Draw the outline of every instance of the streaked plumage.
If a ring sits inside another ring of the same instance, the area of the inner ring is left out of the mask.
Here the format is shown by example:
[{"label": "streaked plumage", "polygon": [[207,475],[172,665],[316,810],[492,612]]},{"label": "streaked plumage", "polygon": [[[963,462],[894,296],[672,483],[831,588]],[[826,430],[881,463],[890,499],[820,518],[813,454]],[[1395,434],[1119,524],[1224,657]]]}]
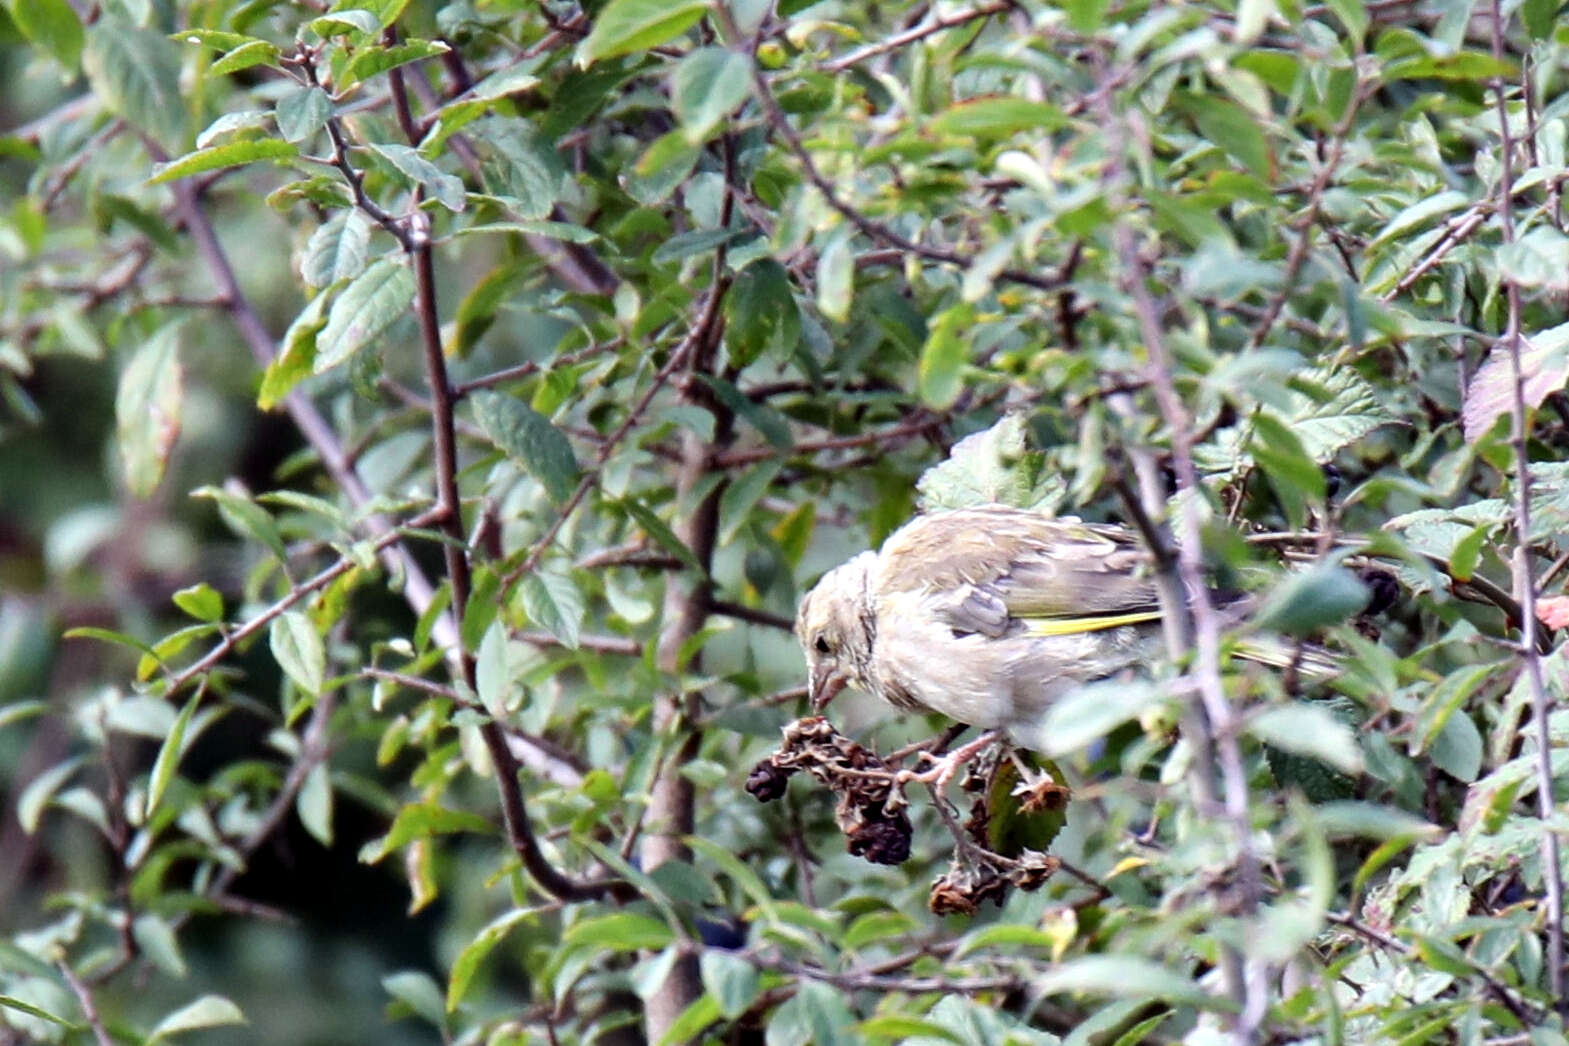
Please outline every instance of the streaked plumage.
[{"label": "streaked plumage", "polygon": [[1125,528],[1054,519],[1006,506],[983,506],[919,516],[891,536],[880,551],[863,553],[825,575],[801,603],[795,629],[808,658],[812,703],[819,709],[848,683],[908,710],[932,710],[981,729],[1000,728],[1022,747],[1042,748],[1041,728],[1049,703],[1072,687],[1140,665],[1160,652],[1159,608],[1149,558],[1134,534]]}]

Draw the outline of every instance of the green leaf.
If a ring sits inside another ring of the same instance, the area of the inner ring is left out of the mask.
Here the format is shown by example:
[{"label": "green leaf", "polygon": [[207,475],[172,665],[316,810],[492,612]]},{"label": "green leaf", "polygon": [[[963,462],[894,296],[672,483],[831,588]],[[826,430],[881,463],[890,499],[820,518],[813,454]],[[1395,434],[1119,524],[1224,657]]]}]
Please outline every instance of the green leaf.
[{"label": "green leaf", "polygon": [[1247,721],[1247,731],[1264,742],[1287,752],[1316,759],[1348,774],[1357,774],[1363,771],[1363,757],[1354,732],[1319,703],[1301,702],[1269,708]]},{"label": "green leaf", "polygon": [[1158,706],[1165,699],[1162,690],[1152,683],[1141,681],[1124,682],[1107,680],[1089,683],[1073,689],[1051,704],[1040,729],[1039,750],[1050,756],[1063,755],[1085,746],[1103,737],[1122,724],[1137,718],[1148,709]]},{"label": "green leaf", "polygon": [[751,64],[746,56],[725,48],[706,47],[694,50],[676,65],[671,82],[672,106],[688,143],[695,145],[704,141],[713,129],[742,103],[751,93]]},{"label": "green leaf", "polygon": [[552,500],[559,505],[571,497],[577,485],[579,470],[575,456],[567,437],[546,418],[514,397],[489,389],[480,389],[470,396],[476,418],[492,442],[520,465],[543,486]]},{"label": "green leaf", "polygon": [[690,569],[700,574],[704,573],[702,566],[690,549],[653,510],[634,498],[627,498],[619,504],[630,514],[644,532],[665,550],[678,558]]},{"label": "green leaf", "polygon": [[585,68],[598,61],[655,47],[676,37],[696,23],[708,10],[708,0],[610,0],[595,19],[591,32],[578,48],[577,63]]},{"label": "green leaf", "polygon": [[568,649],[576,649],[586,611],[586,603],[582,592],[569,575],[542,564],[540,568],[523,576],[520,580],[518,591],[521,607],[530,620],[552,634]]},{"label": "green leaf", "polygon": [[386,835],[365,845],[358,856],[362,863],[375,864],[387,855],[415,841],[435,835],[471,832],[489,835],[493,834],[493,826],[485,818],[468,811],[444,808],[434,801],[425,801],[406,805],[400,808]]},{"label": "green leaf", "polygon": [[300,86],[281,95],[275,104],[275,118],[280,132],[287,141],[298,143],[306,140],[323,128],[332,114],[332,103],[326,92],[317,86]]},{"label": "green leaf", "polygon": [[717,1005],[720,1016],[732,1020],[746,1011],[759,994],[760,982],[758,969],[751,961],[732,952],[711,948],[703,950],[699,961],[700,977],[705,990]]},{"label": "green leaf", "polygon": [[1039,134],[1049,133],[1066,125],[1066,116],[1055,106],[1018,97],[988,97],[961,102],[940,113],[927,124],[930,132],[941,135],[964,135],[987,138],[1005,138],[1020,132]]},{"label": "green leaf", "polygon": [[429,196],[451,211],[460,213],[465,207],[465,188],[461,178],[444,172],[417,150],[408,146],[371,143],[370,148],[384,158],[413,183],[424,188]]},{"label": "green leaf", "polygon": [[341,364],[362,349],[378,340],[393,324],[407,313],[415,294],[414,279],[409,269],[394,258],[385,258],[376,262],[350,284],[333,303],[325,326],[316,339],[317,355],[313,372],[320,374]]},{"label": "green leaf", "polygon": [[325,847],[331,847],[333,842],[333,797],[328,770],[324,763],[317,763],[307,773],[296,798],[295,808],[302,824],[311,835]]},{"label": "green leaf", "polygon": [[568,172],[554,145],[543,137],[533,124],[521,118],[494,117],[474,122],[468,135],[482,155],[484,183],[490,192],[507,197],[507,208],[523,219],[536,220],[549,219],[555,204],[561,199]]},{"label": "green leaf", "polygon": [[222,56],[209,67],[208,74],[215,77],[224,76],[259,65],[279,66],[281,51],[277,45],[265,40],[256,39],[245,42]]},{"label": "green leaf", "polygon": [[447,53],[451,47],[438,41],[413,40],[390,46],[373,46],[359,48],[343,73],[342,86],[350,85],[406,64]]},{"label": "green leaf", "polygon": [[1211,95],[1191,98],[1188,108],[1202,135],[1246,167],[1250,173],[1265,181],[1273,177],[1274,159],[1264,134],[1250,113],[1234,102]]},{"label": "green leaf", "polygon": [[714,1024],[721,1016],[718,1002],[709,994],[703,994],[691,1002],[665,1031],[657,1046],[678,1046],[683,1043],[696,1042],[704,1029]]},{"label": "green leaf", "polygon": [[674,934],[665,922],[642,913],[628,911],[582,919],[568,928],[563,936],[565,942],[572,945],[589,946],[615,952],[660,949],[674,941]]},{"label": "green leaf", "polygon": [[269,633],[270,648],[279,665],[293,682],[308,694],[315,696],[320,694],[324,685],[326,670],[326,657],[324,645],[315,627],[302,612],[290,610],[283,613],[273,620]]},{"label": "green leaf", "polygon": [[194,151],[167,163],[156,165],[148,180],[150,184],[161,184],[203,172],[246,164],[262,160],[284,162],[298,156],[298,149],[291,143],[274,139],[256,139],[235,141]]},{"label": "green leaf", "polygon": [[1044,456],[1027,445],[1023,416],[1010,412],[989,429],[968,436],[953,445],[947,460],[925,471],[917,484],[921,507],[925,511],[970,507],[993,503],[1042,510],[1052,507],[1066,490],[1061,477],[1044,469]]},{"label": "green leaf", "polygon": [[902,1043],[919,1041],[925,1046],[928,1040],[953,1043],[957,1046],[966,1046],[967,1040],[942,1025],[932,1021],[904,1014],[884,1014],[862,1021],[854,1027],[856,1031],[867,1038]]},{"label": "green leaf", "polygon": [[329,295],[319,294],[310,300],[285,333],[281,350],[267,366],[257,396],[257,406],[264,410],[270,410],[285,399],[297,384],[312,374],[316,353],[316,337],[326,322],[324,312]]},{"label": "green leaf", "polygon": [[16,27],[30,43],[45,50],[68,70],[74,72],[81,59],[85,36],[80,20],[67,0],[9,0],[5,7]]},{"label": "green leaf", "polygon": [[165,919],[149,913],[137,916],[132,923],[132,935],[140,952],[152,960],[159,970],[171,977],[182,978],[187,974],[186,964],[181,954],[176,936],[172,927]]},{"label": "green leaf", "polygon": [[1482,523],[1472,528],[1470,532],[1457,543],[1450,555],[1449,571],[1454,579],[1462,582],[1469,581],[1474,574],[1479,563],[1483,546],[1493,529],[1492,524]]},{"label": "green leaf", "polygon": [[135,352],[121,374],[116,401],[117,437],[128,488],[136,497],[149,497],[159,484],[179,433],[183,393],[182,373],[178,357],[178,326],[170,325],[161,329]]},{"label": "green leaf", "polygon": [[1153,961],[1132,956],[1108,955],[1083,956],[1063,962],[1036,980],[1031,988],[1042,997],[1062,993],[1081,993],[1122,998],[1161,999],[1207,1009],[1233,1010],[1234,1004],[1228,997],[1206,993],[1195,981]]},{"label": "green leaf", "polygon": [[152,818],[177,770],[178,763],[184,752],[186,735],[202,695],[199,690],[187,702],[175,720],[155,759],[149,778],[147,792],[140,820],[144,824]]},{"label": "green leaf", "polygon": [[446,997],[446,1013],[454,1013],[466,994],[473,978],[484,958],[517,926],[534,917],[536,913],[530,909],[515,909],[496,918],[482,928],[463,948],[453,962]]},{"label": "green leaf", "polygon": [[725,336],[732,360],[738,366],[744,367],[765,354],[783,357],[793,352],[801,337],[800,315],[790,285],[788,273],[780,263],[770,256],[751,262],[736,275],[724,299]]},{"label": "green leaf", "polygon": [[[364,271],[369,246],[371,229],[369,219],[356,207],[338,212],[316,229],[308,241],[301,257],[301,276],[308,286],[319,288],[327,287],[341,280],[352,279]],[[321,312],[321,300],[317,298],[317,315]],[[325,320],[317,324],[318,331]]]},{"label": "green leaf", "polygon": [[928,335],[922,350],[917,372],[918,390],[923,402],[936,409],[945,409],[953,405],[963,388],[962,373],[968,362],[968,345],[965,336],[973,331],[974,309],[969,303],[962,303],[941,311],[930,324]]},{"label": "green leaf", "polygon": [[593,243],[599,239],[598,234],[584,227],[564,222],[535,219],[526,219],[512,222],[492,223],[466,227],[455,232],[457,236],[481,234],[513,234],[539,236],[560,241],[581,244]]},{"label": "green leaf", "polygon": [[58,764],[40,773],[25,786],[17,800],[17,822],[28,835],[36,832],[44,810],[54,796],[84,761],[78,757]]},{"label": "green leaf", "polygon": [[206,622],[217,622],[223,619],[223,600],[221,594],[204,581],[176,591],[171,598],[177,607],[195,619]]},{"label": "green leaf", "polygon": [[854,278],[854,259],[849,234],[832,237],[819,255],[816,273],[817,305],[822,314],[840,324],[848,321],[853,298]]},{"label": "green leaf", "polygon": [[246,1024],[246,1020],[240,1008],[227,998],[219,995],[210,994],[202,996],[186,1006],[164,1018],[153,1030],[145,1041],[146,1046],[150,1046],[171,1036],[179,1033],[220,1026]]},{"label": "green leaf", "polygon": [[106,107],[150,135],[169,152],[182,151],[186,133],[186,106],[179,87],[179,46],[154,31],[131,25],[112,17],[104,17],[88,30],[83,63],[89,82]]},{"label": "green leaf", "polygon": [[1368,587],[1352,572],[1338,565],[1319,565],[1292,575],[1275,589],[1265,601],[1256,620],[1259,627],[1297,636],[1306,635],[1318,629],[1343,622],[1367,606],[1369,595]]}]

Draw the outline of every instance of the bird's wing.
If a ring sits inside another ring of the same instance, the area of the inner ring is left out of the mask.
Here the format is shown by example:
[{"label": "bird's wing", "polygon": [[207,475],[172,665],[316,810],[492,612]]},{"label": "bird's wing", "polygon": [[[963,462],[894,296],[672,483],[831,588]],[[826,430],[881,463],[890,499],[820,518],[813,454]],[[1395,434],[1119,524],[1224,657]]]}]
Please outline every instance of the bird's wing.
[{"label": "bird's wing", "polygon": [[929,608],[957,630],[996,636],[1016,628],[1019,621],[1033,634],[1065,634],[1159,619],[1158,599],[1149,561],[1136,536],[1123,528],[1052,519],[1028,511],[992,506],[936,514],[917,519],[892,536],[882,550],[880,586],[883,591],[925,591]]}]

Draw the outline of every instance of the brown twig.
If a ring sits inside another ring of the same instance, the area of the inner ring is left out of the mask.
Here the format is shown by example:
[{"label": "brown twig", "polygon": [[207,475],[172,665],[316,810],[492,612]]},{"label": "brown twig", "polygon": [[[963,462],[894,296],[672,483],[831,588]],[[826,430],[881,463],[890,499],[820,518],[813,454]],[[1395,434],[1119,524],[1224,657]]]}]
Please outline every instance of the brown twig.
[{"label": "brown twig", "polygon": [[[1519,286],[1505,274],[1508,313],[1503,341],[1509,356],[1511,373],[1511,443],[1514,459],[1516,492],[1514,510],[1516,541],[1511,567],[1515,595],[1520,604],[1520,653],[1531,698],[1531,717],[1535,732],[1538,813],[1543,822],[1541,842],[1548,945],[1546,958],[1549,992],[1558,1010],[1569,1015],[1569,999],[1565,995],[1565,960],[1563,879],[1558,835],[1551,822],[1555,814],[1551,744],[1549,721],[1551,707],[1537,645],[1536,585],[1531,564],[1531,472],[1528,443],[1530,420],[1525,393],[1526,376],[1521,359],[1521,307]],[[1504,243],[1513,243],[1515,230],[1512,211],[1514,143],[1509,124],[1506,88],[1501,77],[1492,81],[1501,133],[1500,215]],[[1494,61],[1503,62],[1504,21],[1500,0],[1491,0],[1492,46]]]},{"label": "brown twig", "polygon": [[947,29],[957,27],[1010,9],[1013,5],[1011,0],[991,0],[970,10],[946,15],[931,14],[911,28],[822,64],[823,71],[836,74],[870,58],[893,51]]}]

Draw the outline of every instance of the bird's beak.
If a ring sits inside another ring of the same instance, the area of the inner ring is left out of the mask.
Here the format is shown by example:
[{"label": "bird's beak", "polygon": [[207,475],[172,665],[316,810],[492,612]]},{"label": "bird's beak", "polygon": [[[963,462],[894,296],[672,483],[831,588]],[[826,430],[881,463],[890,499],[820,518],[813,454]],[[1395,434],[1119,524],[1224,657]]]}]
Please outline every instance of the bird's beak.
[{"label": "bird's beak", "polygon": [[809,681],[808,694],[811,708],[814,713],[820,713],[847,684],[848,680],[842,672],[838,672],[831,663],[822,662],[813,667]]}]

